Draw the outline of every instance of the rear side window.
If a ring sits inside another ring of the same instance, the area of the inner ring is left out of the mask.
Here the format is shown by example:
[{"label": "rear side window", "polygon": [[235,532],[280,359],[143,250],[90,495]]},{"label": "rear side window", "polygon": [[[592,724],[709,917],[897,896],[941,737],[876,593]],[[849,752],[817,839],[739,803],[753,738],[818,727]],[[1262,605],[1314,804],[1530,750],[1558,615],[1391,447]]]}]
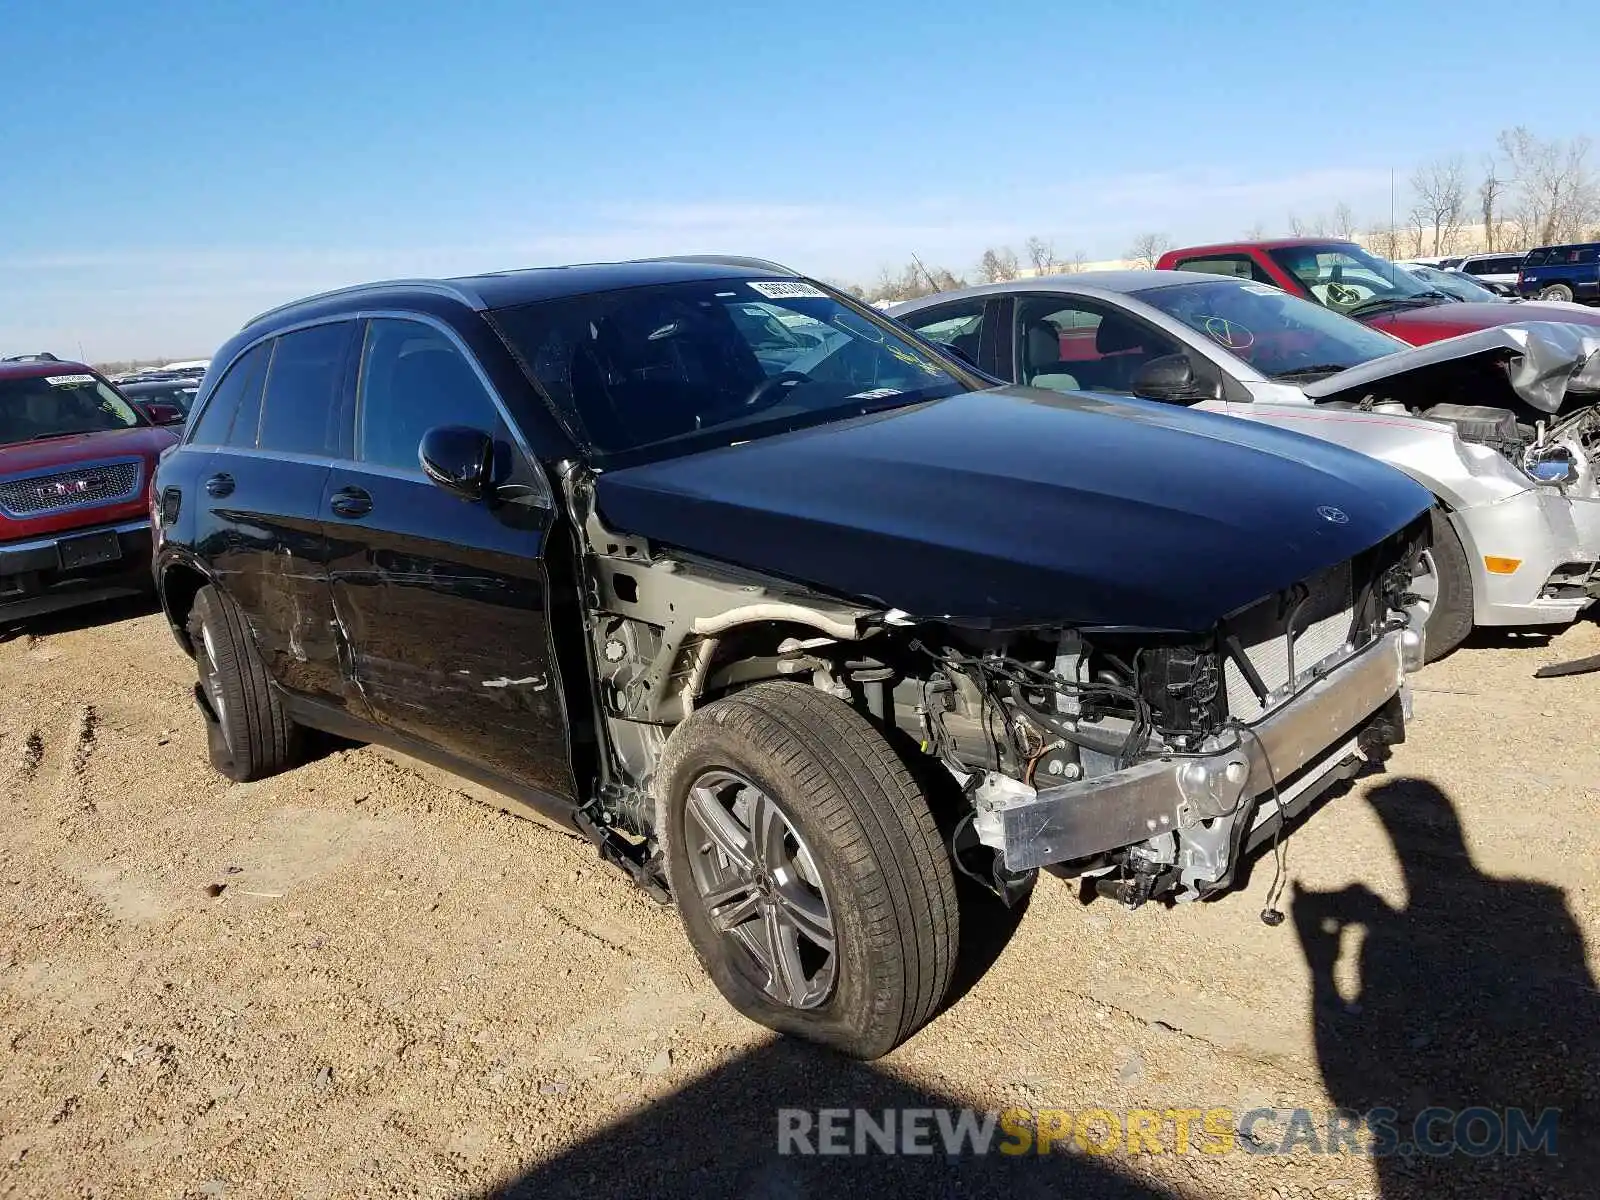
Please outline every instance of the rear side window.
[{"label": "rear side window", "polygon": [[1522,264],[1524,268],[1539,266],[1544,264],[1548,256],[1548,251],[1541,249],[1536,249],[1528,253],[1524,259]]},{"label": "rear side window", "polygon": [[339,457],[343,443],[344,408],[341,397],[346,355],[354,324],[348,321],[316,326],[278,337],[267,374],[258,445],[264,450],[328,457]]},{"label": "rear side window", "polygon": [[1175,267],[1180,270],[1219,275],[1269,284],[1274,282],[1249,255],[1217,255],[1206,258],[1198,258],[1181,261]]},{"label": "rear side window", "polygon": [[374,319],[368,323],[360,371],[360,411],[356,453],[361,461],[392,468],[419,471],[418,448],[425,431],[438,425],[464,425],[493,434],[499,424],[494,402],[468,360],[447,336],[425,323],[400,319]]},{"label": "rear side window", "polygon": [[915,330],[926,339],[963,351],[973,363],[979,361],[982,327],[986,298],[978,297],[920,311],[902,318],[902,323]]},{"label": "rear side window", "polygon": [[189,442],[196,445],[209,446],[231,445],[248,447],[254,445],[260,408],[261,389],[272,344],[269,340],[256,346],[234,362],[217,386],[194,426]]},{"label": "rear side window", "polygon": [[1591,246],[1582,248],[1576,252],[1575,261],[1581,264],[1593,264],[1600,260],[1600,247]]}]

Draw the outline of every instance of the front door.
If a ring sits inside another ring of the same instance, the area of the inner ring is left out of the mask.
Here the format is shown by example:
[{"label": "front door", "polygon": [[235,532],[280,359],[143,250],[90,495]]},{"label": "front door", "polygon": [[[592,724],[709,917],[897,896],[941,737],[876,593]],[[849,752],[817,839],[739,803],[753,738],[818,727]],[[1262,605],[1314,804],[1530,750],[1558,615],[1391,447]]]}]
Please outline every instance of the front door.
[{"label": "front door", "polygon": [[[330,572],[334,609],[353,650],[356,685],[379,725],[560,800],[576,796],[561,686],[552,650],[543,549],[554,515],[545,478],[517,446],[483,378],[463,348],[441,328],[421,320],[377,317],[367,322],[361,350],[355,460],[336,463],[328,473],[322,501],[330,539]],[[433,484],[420,469],[418,447],[425,431],[439,425],[469,426],[495,436],[501,467],[498,494],[483,502],[464,501]]]}]

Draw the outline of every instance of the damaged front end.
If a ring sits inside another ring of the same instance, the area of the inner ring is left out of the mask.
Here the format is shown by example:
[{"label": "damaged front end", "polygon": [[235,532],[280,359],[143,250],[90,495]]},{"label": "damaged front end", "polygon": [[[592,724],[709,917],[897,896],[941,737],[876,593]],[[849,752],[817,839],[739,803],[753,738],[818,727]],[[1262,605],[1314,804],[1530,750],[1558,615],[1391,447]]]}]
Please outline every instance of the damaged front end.
[{"label": "damaged front end", "polygon": [[[1191,900],[1229,887],[1240,857],[1330,787],[1402,740],[1410,703],[1404,677],[1423,663],[1422,616],[1409,589],[1424,542],[1424,525],[1414,524],[1368,552],[1236,612],[1200,638],[1165,638],[1097,631],[1064,632],[1049,665],[997,653],[945,661],[945,676],[967,680],[950,693],[982,696],[975,728],[972,714],[929,709],[928,727],[952,772],[965,772],[973,806],[972,833],[1007,874],[1052,865],[1058,873],[1095,876],[1100,890],[1132,905],[1163,894]],[[988,739],[996,748],[989,762],[980,764]]]},{"label": "damaged front end", "polygon": [[1445,500],[1452,524],[1473,562],[1489,565],[1475,580],[1476,622],[1503,625],[1561,623],[1574,619],[1600,592],[1600,404],[1600,337],[1586,327],[1539,322],[1488,329],[1388,356],[1308,386],[1305,394],[1327,408],[1435,421],[1454,433],[1454,453],[1441,453],[1400,425],[1390,428],[1351,425],[1339,440],[1389,461],[1420,479]]},{"label": "damaged front end", "polygon": [[658,765],[673,728],[693,710],[756,682],[782,679],[817,688],[855,707],[897,747],[942,778],[952,853],[962,869],[1008,900],[1024,890],[1038,867],[1101,879],[1103,888],[1129,904],[1168,894],[1191,900],[1229,887],[1242,854],[1329,787],[1403,739],[1408,703],[1404,677],[1423,663],[1422,616],[1410,591],[1426,542],[1425,514],[1357,556],[1240,608],[1200,635],[1101,627],[982,629],[859,604],[617,532],[596,511],[592,479],[579,470],[566,479],[569,510],[582,539],[586,625],[602,745],[600,786],[580,822],[616,862],[660,894]]}]

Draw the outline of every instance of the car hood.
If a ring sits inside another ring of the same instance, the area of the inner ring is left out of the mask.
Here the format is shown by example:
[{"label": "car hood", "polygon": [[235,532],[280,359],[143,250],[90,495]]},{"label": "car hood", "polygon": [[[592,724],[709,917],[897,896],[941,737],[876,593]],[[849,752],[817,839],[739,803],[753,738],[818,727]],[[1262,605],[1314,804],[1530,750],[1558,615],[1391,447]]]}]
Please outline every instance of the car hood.
[{"label": "car hood", "polygon": [[1424,307],[1414,307],[1379,313],[1362,320],[1373,327],[1415,344],[1423,344],[1462,333],[1508,324],[1542,320],[1553,320],[1600,328],[1600,311],[1576,309],[1533,301],[1510,303],[1503,301],[1441,303]]},{"label": "car hood", "polygon": [[125,429],[113,430],[0,446],[0,476],[48,471],[54,468],[68,468],[78,463],[99,461],[109,458],[139,457],[152,462],[178,438],[172,430],[162,427],[138,426]]},{"label": "car hood", "polygon": [[[1493,394],[1509,387],[1516,397],[1541,412],[1555,413],[1569,397],[1600,392],[1600,326],[1572,323],[1563,315],[1559,321],[1528,320],[1479,330],[1376,358],[1305,386],[1303,390],[1312,400],[1327,400],[1368,387],[1381,380],[1393,383],[1410,374],[1419,388],[1425,388],[1442,366],[1479,359],[1484,368],[1483,403],[1501,403],[1505,397]],[[1524,311],[1524,306],[1504,306],[1512,312]],[[1496,305],[1454,307],[1495,309]]]},{"label": "car hood", "polygon": [[597,507],[608,525],[661,543],[928,619],[987,628],[1054,624],[1199,631],[1248,603],[1368,548],[1410,521],[1431,503],[1427,491],[1378,461],[1302,435],[1172,406],[1012,387],[967,394],[604,474],[596,482]]}]

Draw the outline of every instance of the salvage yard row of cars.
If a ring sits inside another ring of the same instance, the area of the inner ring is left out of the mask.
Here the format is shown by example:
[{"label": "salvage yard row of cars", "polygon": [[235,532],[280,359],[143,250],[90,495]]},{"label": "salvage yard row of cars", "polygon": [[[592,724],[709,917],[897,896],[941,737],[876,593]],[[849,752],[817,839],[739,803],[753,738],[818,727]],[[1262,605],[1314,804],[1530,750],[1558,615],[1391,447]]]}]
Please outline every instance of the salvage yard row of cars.
[{"label": "salvage yard row of cars", "polygon": [[395,747],[480,782],[583,835],[648,893],[676,904],[698,956],[728,1001],[755,1020],[865,1058],[884,1054],[930,1019],[950,988],[963,912],[1019,900],[1046,866],[1124,904],[1203,899],[1230,888],[1243,858],[1405,736],[1410,674],[1476,623],[1570,622],[1593,598],[1599,545],[1595,412],[1578,398],[1600,388],[1600,328],[1519,316],[1420,347],[1237,270],[1082,274],[934,296],[885,314],[765,260],[700,256],[371,284],[312,297],[257,316],[216,354],[184,422],[162,425],[87,366],[50,361],[0,363],[0,618],[154,582],[175,639],[196,664],[195,697],[216,769],[241,782],[292,768],[313,729]]}]

